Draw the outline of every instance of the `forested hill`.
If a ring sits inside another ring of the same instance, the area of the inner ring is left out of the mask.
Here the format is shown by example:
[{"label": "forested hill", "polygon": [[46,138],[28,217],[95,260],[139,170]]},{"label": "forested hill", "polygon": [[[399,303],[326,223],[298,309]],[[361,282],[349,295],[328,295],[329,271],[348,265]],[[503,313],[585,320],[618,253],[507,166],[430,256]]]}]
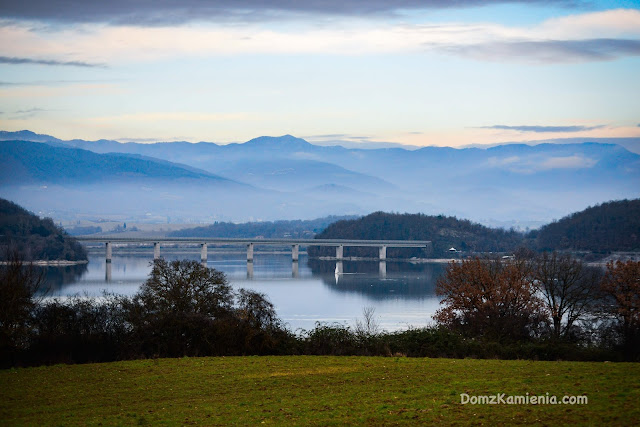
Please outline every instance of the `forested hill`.
[{"label": "forested hill", "polygon": [[[422,249],[389,249],[388,254],[391,259],[396,252],[403,251],[403,256],[407,256],[406,251],[417,257],[428,255],[436,257],[445,256],[451,247],[464,251],[489,252],[511,252],[518,248],[523,242],[523,235],[514,231],[506,231],[502,229],[494,229],[469,221],[441,215],[435,216],[429,216],[421,214],[397,214],[377,212],[358,219],[338,221],[325,229],[322,233],[318,234],[315,238],[331,238],[375,240],[379,239],[400,240],[431,240],[433,247],[433,254],[426,254]],[[367,248],[345,248],[345,256],[357,255],[366,256]],[[324,254],[323,248],[309,248],[310,254],[317,255]]]},{"label": "forested hill", "polygon": [[530,233],[529,237],[534,238],[538,249],[543,250],[564,250],[568,249],[577,250],[587,250],[595,252],[623,251],[640,250],[640,199],[607,202],[570,215]]},{"label": "forested hill", "polygon": [[50,218],[41,219],[18,205],[7,200],[0,198],[0,259],[4,259],[9,255],[9,251],[17,250],[20,256],[26,260],[57,260],[78,261],[87,259],[86,251],[76,240],[71,237],[61,228],[55,225]]},{"label": "forested hill", "polygon": [[257,237],[270,238],[313,238],[317,233],[322,231],[330,224],[340,220],[355,218],[352,216],[330,216],[311,220],[300,220],[265,222],[252,222],[240,224],[225,222],[221,222],[206,226],[187,229],[173,232],[168,235],[172,237],[211,237],[234,238],[253,238]]}]

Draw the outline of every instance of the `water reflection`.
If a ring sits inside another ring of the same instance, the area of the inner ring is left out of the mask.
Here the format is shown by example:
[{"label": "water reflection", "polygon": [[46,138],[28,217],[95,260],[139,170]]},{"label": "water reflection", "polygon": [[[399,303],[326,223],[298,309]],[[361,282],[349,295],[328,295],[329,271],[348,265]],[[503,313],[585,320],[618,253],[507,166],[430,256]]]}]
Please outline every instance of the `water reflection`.
[{"label": "water reflection", "polygon": [[67,285],[72,284],[80,280],[81,277],[88,271],[88,264],[81,264],[77,265],[58,267],[51,266],[47,267],[39,267],[44,269],[45,283],[45,287],[40,289],[40,293],[55,293],[59,292]]},{"label": "water reflection", "polygon": [[[265,293],[274,304],[279,316],[294,330],[298,328],[312,329],[316,321],[353,324],[355,320],[361,316],[363,307],[374,306],[382,329],[392,330],[429,324],[439,302],[435,294],[435,283],[445,267],[439,264],[400,262],[382,262],[328,261],[308,258],[305,254],[300,254],[298,263],[292,261],[291,253],[256,253],[253,262],[247,262],[246,252],[217,252],[209,248],[206,265],[224,272],[232,286],[238,288],[243,287]],[[114,254],[111,263],[106,263],[103,253],[90,254],[88,265],[49,269],[47,279],[51,288],[49,295],[60,296],[83,294],[99,297],[104,291],[126,295],[134,295],[150,273],[153,255],[151,251],[147,254]],[[189,259],[201,261],[200,247],[191,253],[182,251],[175,253],[164,251],[161,255],[169,261],[177,259]]]},{"label": "water reflection", "polygon": [[443,273],[445,267],[441,264],[431,263],[352,261],[329,261],[314,259],[310,259],[308,263],[314,276],[321,278],[325,285],[337,293],[358,293],[376,300],[392,298],[414,299],[431,298],[435,296],[435,287],[437,278]]},{"label": "water reflection", "polygon": [[247,263],[247,279],[253,279],[254,273],[254,267],[253,262],[252,260],[248,260]]}]

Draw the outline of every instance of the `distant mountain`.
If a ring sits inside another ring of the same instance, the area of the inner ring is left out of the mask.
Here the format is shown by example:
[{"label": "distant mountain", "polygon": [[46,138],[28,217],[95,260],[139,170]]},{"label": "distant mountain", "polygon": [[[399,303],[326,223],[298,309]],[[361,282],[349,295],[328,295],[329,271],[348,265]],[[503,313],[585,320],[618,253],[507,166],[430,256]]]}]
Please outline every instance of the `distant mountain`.
[{"label": "distant mountain", "polygon": [[14,250],[25,260],[56,260],[79,261],[87,259],[86,251],[75,239],[71,237],[61,228],[56,226],[50,218],[41,219],[16,204],[4,199],[0,199],[0,259],[6,259]]},{"label": "distant mountain", "polygon": [[[228,144],[173,142],[145,144],[110,141],[63,141],[50,137],[46,144],[79,148],[103,154],[118,153],[159,164],[163,161],[178,165],[183,173],[189,172],[199,176],[209,174],[250,185],[261,194],[258,198],[237,191],[232,199],[218,199],[213,218],[240,221],[275,219],[311,218],[332,214],[362,215],[377,210],[452,215],[486,223],[502,223],[517,220],[519,224],[538,224],[607,200],[640,197],[640,156],[614,144],[592,143],[526,145],[522,144],[503,145],[490,148],[468,148],[426,147],[415,150],[396,148],[372,149],[353,149],[336,146],[318,146],[290,135],[279,137],[259,137],[242,144]],[[198,221],[211,219],[210,209],[205,212],[195,191],[192,200],[185,197],[186,190],[177,190],[170,197],[179,197],[181,214]],[[143,195],[137,205],[137,215],[155,214],[149,206],[143,206]],[[47,140],[46,136],[22,131],[19,135]],[[242,205],[249,209],[239,209],[235,202],[244,198]],[[23,202],[32,203],[24,195],[16,194]],[[12,133],[3,133],[0,138],[9,138]],[[35,203],[29,207],[43,209]]]},{"label": "distant mountain", "polygon": [[217,172],[236,180],[257,185],[265,188],[282,191],[295,191],[335,184],[345,184],[352,188],[361,190],[375,188],[379,191],[392,190],[395,186],[377,177],[352,171],[333,164],[314,160],[305,160],[278,158],[266,160],[260,157],[253,155],[245,160],[229,162],[225,168],[220,167],[216,168]]},{"label": "distant mountain", "polygon": [[[561,144],[565,145],[570,144],[580,144],[585,142],[589,142],[607,144],[613,144],[621,146],[629,151],[640,155],[640,137],[627,137],[605,138],[583,138],[574,137],[572,138],[562,138],[539,140],[534,140],[526,141],[526,145],[551,144]],[[492,145],[480,144],[473,144],[463,147],[465,148],[488,148]],[[502,142],[491,146],[511,145],[516,144],[522,144],[522,142]]]},{"label": "distant mountain", "polygon": [[28,130],[24,130],[20,131],[12,132],[4,131],[0,131],[0,141],[16,140],[25,141],[37,142],[62,143],[63,141],[59,139],[49,135],[38,134]]},{"label": "distant mountain", "polygon": [[552,223],[545,225],[541,229],[530,233],[529,237],[533,238],[538,248],[542,250],[584,250],[602,253],[613,251],[640,251],[640,199],[614,201],[600,204],[572,214]]},{"label": "distant mountain", "polygon": [[325,184],[323,185],[307,189],[310,193],[318,195],[324,195],[332,197],[345,196],[359,196],[365,194],[369,196],[373,196],[374,194],[370,192],[363,193],[362,191],[359,191],[347,186],[336,184]]},{"label": "distant mountain", "polygon": [[20,203],[32,209],[62,218],[81,218],[85,216],[96,218],[134,218],[138,220],[167,220],[171,218],[187,221],[197,218],[218,218],[239,217],[255,203],[273,204],[274,193],[262,190],[195,168],[162,160],[128,154],[113,153],[99,154],[86,150],[26,141],[1,141],[0,146],[0,195]]},{"label": "distant mountain", "polygon": [[301,139],[288,134],[280,137],[262,136],[248,141],[242,144],[234,144],[236,147],[240,145],[244,148],[253,148],[271,153],[275,150],[284,150],[288,151],[295,150],[306,150],[311,148],[314,146],[303,139]]},{"label": "distant mountain", "polygon": [[120,154],[97,154],[90,151],[72,148],[50,146],[46,144],[24,141],[1,141],[0,146],[0,184],[4,185],[34,183],[53,184],[63,183],[84,184],[97,182],[106,183],[113,181],[122,181],[127,182],[145,180],[177,182],[177,181],[217,183],[221,182],[232,183],[232,181],[204,171],[198,171],[165,161]]}]

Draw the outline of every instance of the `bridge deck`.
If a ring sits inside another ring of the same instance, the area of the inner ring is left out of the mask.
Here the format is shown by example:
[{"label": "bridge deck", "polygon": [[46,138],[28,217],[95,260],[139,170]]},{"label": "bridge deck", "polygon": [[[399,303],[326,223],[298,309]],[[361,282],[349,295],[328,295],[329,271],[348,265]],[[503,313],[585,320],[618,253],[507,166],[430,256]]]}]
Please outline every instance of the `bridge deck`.
[{"label": "bridge deck", "polygon": [[256,245],[289,245],[312,246],[351,246],[374,247],[386,246],[389,247],[425,247],[431,244],[431,241],[388,240],[361,240],[339,239],[293,239],[225,238],[193,238],[189,237],[177,238],[146,238],[124,237],[102,237],[80,236],[75,239],[82,242],[111,243],[204,243],[210,245],[253,244]]}]

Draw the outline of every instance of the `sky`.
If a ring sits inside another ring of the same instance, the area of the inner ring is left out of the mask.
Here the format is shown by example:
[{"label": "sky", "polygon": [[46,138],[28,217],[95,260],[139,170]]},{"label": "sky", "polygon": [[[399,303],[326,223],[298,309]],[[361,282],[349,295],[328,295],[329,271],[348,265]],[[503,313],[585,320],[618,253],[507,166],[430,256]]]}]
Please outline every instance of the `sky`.
[{"label": "sky", "polygon": [[258,136],[291,134],[316,143],[390,142],[418,146],[454,146],[575,137],[640,137],[640,1],[558,0],[369,0],[365,1],[217,0],[112,0],[104,3],[81,0],[3,0],[0,9],[0,130],[14,131],[26,129],[64,139],[109,139],[144,142],[184,140],[224,143],[245,141]]}]

